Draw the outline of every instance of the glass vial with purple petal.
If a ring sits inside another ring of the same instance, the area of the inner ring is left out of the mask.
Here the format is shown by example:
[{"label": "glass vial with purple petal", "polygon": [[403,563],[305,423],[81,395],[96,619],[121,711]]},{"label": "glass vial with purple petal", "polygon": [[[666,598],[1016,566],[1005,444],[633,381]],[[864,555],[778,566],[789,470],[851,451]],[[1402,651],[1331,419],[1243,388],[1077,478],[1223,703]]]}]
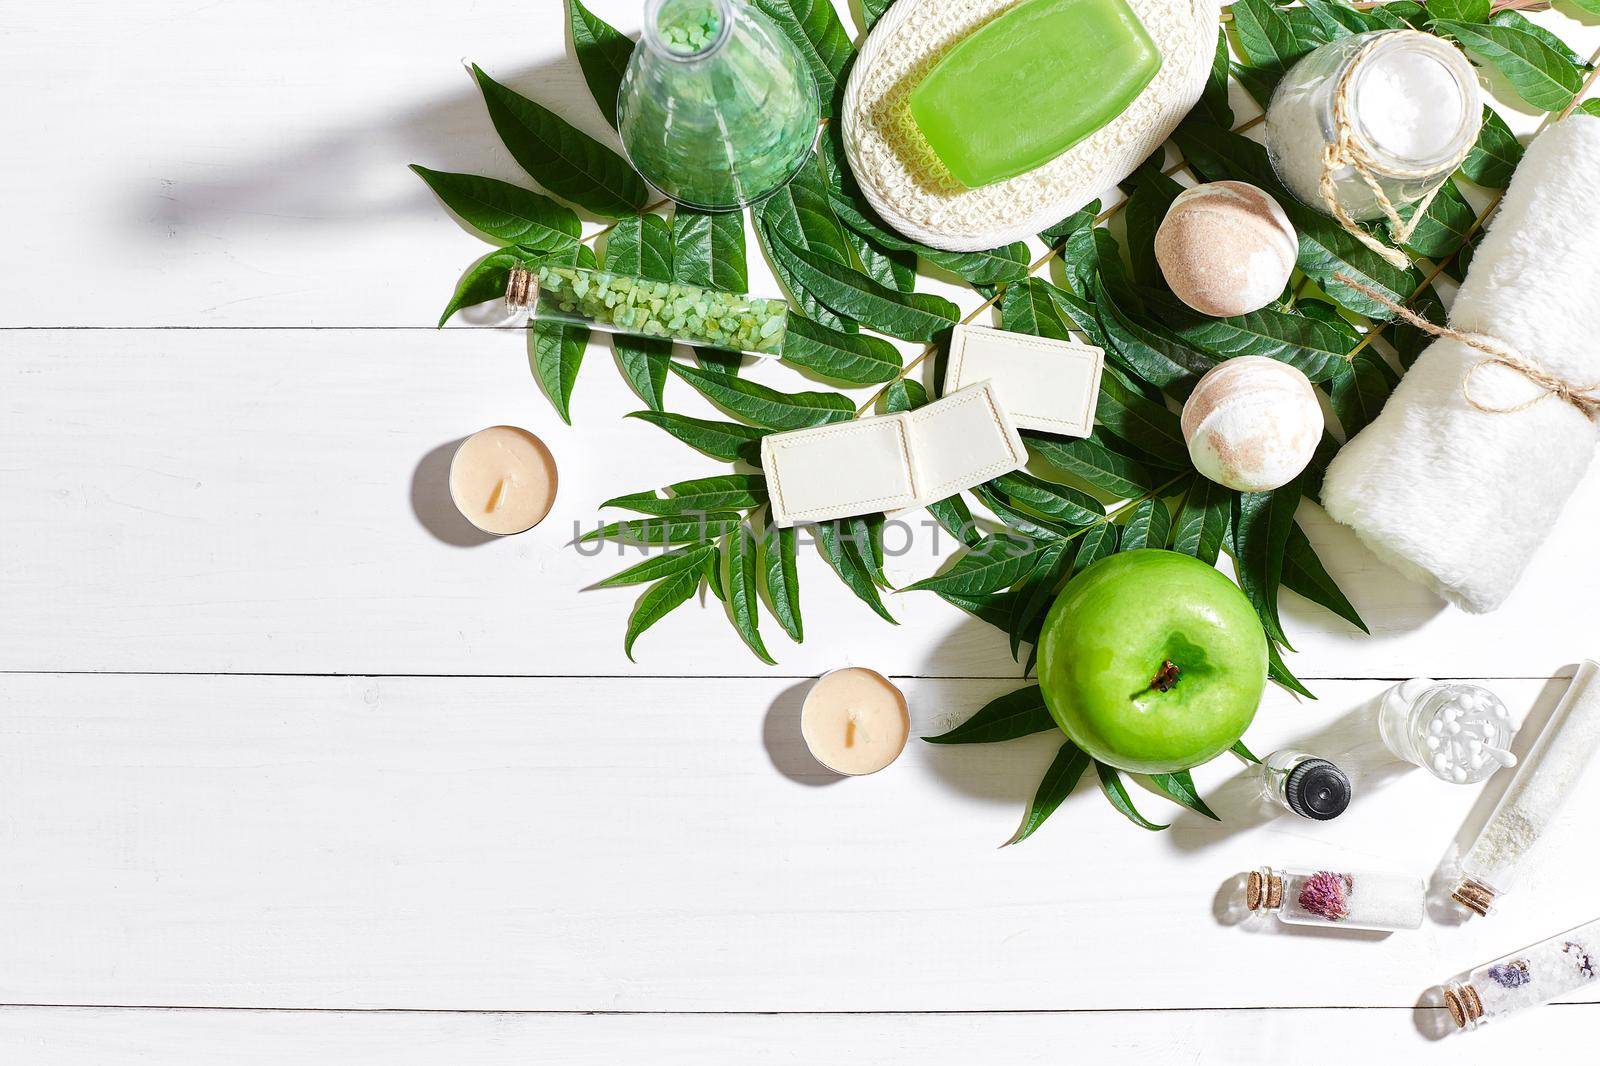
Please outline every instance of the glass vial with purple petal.
[{"label": "glass vial with purple petal", "polygon": [[1581,990],[1595,981],[1600,969],[1600,918],[1478,967],[1445,985],[1445,1004],[1459,1029],[1471,1030],[1487,1023]]},{"label": "glass vial with purple petal", "polygon": [[1250,911],[1271,913],[1286,924],[1389,931],[1419,929],[1424,919],[1426,887],[1421,877],[1399,874],[1304,868],[1289,869],[1264,867],[1249,874],[1246,890],[1246,903]]}]

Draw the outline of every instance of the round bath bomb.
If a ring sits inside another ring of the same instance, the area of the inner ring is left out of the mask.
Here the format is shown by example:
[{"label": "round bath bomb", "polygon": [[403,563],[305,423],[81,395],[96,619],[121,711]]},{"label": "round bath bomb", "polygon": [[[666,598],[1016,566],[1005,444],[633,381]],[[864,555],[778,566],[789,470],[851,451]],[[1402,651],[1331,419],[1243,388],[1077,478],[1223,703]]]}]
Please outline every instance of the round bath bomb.
[{"label": "round bath bomb", "polygon": [[1181,427],[1194,466],[1209,479],[1235,490],[1256,492],[1277,489],[1294,479],[1309,463],[1322,437],[1324,416],[1310,382],[1299,369],[1277,360],[1258,356],[1240,356],[1213,367],[1200,380],[1183,407]]},{"label": "round bath bomb", "polygon": [[1220,317],[1244,314],[1265,307],[1281,294],[1297,262],[1298,242],[1294,228],[1278,203],[1258,187],[1238,181],[1221,181],[1188,188],[1174,200],[1155,236],[1154,253],[1169,287],[1186,304],[1204,314]]}]

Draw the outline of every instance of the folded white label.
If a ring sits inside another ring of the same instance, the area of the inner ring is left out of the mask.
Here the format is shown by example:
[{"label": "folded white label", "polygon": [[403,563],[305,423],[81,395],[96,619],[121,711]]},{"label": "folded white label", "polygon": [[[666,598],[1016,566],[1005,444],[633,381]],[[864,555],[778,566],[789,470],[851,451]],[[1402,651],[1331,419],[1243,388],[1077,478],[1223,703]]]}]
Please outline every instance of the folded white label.
[{"label": "folded white label", "polygon": [[1015,426],[992,385],[983,381],[916,410],[766,436],[762,442],[762,465],[767,478],[773,523],[778,527],[923,506],[1023,466],[1027,455]]},{"label": "folded white label", "polygon": [[973,325],[957,325],[952,332],[945,382],[946,393],[951,393],[981,380],[992,381],[1018,427],[1083,438],[1092,432],[1104,356],[1102,348]]}]

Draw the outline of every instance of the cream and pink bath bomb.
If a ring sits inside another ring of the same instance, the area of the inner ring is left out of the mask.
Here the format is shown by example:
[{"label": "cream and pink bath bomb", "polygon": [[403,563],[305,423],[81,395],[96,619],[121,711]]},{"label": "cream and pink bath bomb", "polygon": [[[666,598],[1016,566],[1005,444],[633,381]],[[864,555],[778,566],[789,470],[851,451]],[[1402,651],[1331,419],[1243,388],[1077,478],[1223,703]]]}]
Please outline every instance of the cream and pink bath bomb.
[{"label": "cream and pink bath bomb", "polygon": [[1181,427],[1192,461],[1201,474],[1218,483],[1242,491],[1269,491],[1289,483],[1305,469],[1320,442],[1325,418],[1309,379],[1300,370],[1284,362],[1260,356],[1240,356],[1219,364],[1203,375],[1183,407]]},{"label": "cream and pink bath bomb", "polygon": [[1156,234],[1154,244],[1155,255],[1167,284],[1184,303],[1204,314],[1219,317],[1241,315],[1264,307],[1282,294],[1298,259],[1298,241],[1294,228],[1277,201],[1254,185],[1236,181],[1221,181],[1188,188],[1174,200]]}]

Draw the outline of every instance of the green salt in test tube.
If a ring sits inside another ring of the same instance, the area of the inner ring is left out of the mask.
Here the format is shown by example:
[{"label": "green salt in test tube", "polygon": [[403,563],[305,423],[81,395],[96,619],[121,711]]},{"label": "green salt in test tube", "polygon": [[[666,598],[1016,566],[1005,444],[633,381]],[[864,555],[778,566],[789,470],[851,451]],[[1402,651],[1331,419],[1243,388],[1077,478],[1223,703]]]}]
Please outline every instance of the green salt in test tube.
[{"label": "green salt in test tube", "polygon": [[513,308],[528,307],[533,321],[552,321],[617,333],[767,356],[780,354],[787,331],[787,302],[715,290],[674,282],[658,281],[586,268],[540,264],[530,268],[515,268],[509,275],[506,302]]}]

